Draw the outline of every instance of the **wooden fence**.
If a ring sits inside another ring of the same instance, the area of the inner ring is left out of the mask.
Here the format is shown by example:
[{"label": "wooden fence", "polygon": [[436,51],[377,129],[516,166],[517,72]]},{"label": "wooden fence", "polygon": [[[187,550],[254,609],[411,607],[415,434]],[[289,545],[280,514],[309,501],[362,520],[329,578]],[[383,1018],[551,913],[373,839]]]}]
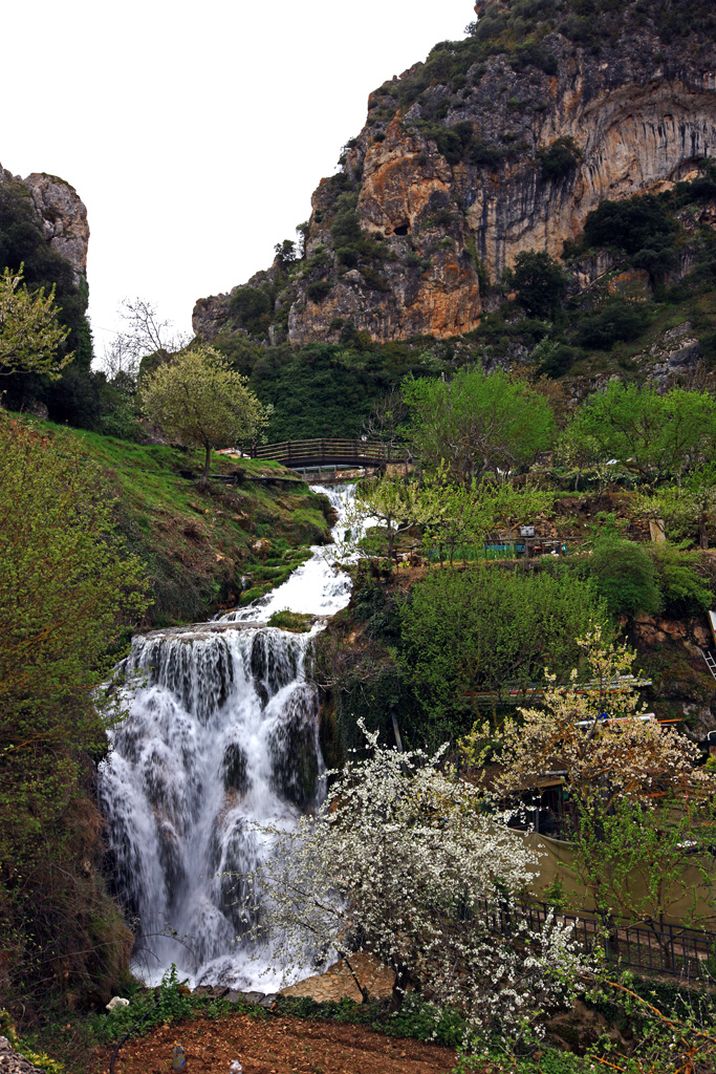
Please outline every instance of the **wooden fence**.
[{"label": "wooden fence", "polygon": [[276,460],[288,467],[296,469],[315,468],[322,466],[371,467],[380,467],[389,463],[405,461],[406,455],[405,451],[379,442],[370,442],[359,439],[319,438],[260,445],[254,449],[253,457],[257,459],[269,459]]}]

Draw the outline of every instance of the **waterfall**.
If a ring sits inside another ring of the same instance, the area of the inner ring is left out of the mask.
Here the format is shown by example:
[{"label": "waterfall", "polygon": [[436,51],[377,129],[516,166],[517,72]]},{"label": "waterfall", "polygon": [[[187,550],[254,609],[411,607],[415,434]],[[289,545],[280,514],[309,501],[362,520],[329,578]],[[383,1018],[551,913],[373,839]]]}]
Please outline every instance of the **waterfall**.
[{"label": "waterfall", "polygon": [[270,942],[260,949],[250,933],[261,915],[261,892],[253,889],[250,873],[271,850],[272,838],[265,827],[283,830],[295,825],[301,812],[318,806],[323,792],[323,763],[319,744],[317,690],[310,680],[310,651],[320,621],[310,633],[294,634],[266,626],[273,613],[284,609],[327,617],[348,605],[351,579],[335,563],[354,491],[349,485],[329,489],[318,486],[313,489],[329,497],[338,515],[333,546],[313,548],[311,558],[269,595],[214,622],[134,637],[130,654],[120,670],[124,719],[110,731],[110,753],[99,769],[99,795],[107,826],[115,891],[136,926],[135,973],[149,983],[155,983],[172,963],[194,984],[222,984],[241,989],[279,987],[287,969],[294,980],[312,971],[312,967],[273,967]]}]

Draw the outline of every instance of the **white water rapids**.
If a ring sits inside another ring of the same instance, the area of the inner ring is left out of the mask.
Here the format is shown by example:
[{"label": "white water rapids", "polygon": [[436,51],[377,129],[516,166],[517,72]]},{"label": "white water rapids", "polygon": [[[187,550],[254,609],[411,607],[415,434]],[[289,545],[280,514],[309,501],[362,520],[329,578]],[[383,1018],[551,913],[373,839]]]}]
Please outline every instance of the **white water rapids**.
[{"label": "white water rapids", "polygon": [[[337,566],[334,546],[312,548],[312,557],[267,597],[209,624],[136,636],[122,670],[125,719],[110,732],[111,751],[99,772],[99,795],[107,826],[116,892],[136,924],[135,973],[149,983],[155,983],[172,964],[194,984],[221,984],[240,989],[275,990],[288,980],[312,973],[313,967],[272,967],[270,944],[260,949],[247,934],[260,914],[260,898],[247,875],[271,850],[271,837],[261,829],[267,825],[281,830],[295,825],[301,812],[316,806],[321,799],[323,766],[318,735],[318,697],[306,673],[311,644],[320,624],[309,633],[294,634],[266,626],[273,613],[284,609],[327,617],[348,605],[351,579]],[[351,486],[331,488],[314,487],[329,498],[338,515],[333,540],[340,544],[353,496]]]}]

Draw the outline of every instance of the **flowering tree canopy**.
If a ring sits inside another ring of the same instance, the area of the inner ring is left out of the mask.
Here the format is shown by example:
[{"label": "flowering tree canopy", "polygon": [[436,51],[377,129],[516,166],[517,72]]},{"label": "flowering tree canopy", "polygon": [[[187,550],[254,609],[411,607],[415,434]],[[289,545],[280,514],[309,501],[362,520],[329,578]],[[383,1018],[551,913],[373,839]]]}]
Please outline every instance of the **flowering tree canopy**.
[{"label": "flowering tree canopy", "polygon": [[334,950],[351,967],[351,953],[366,951],[394,970],[394,999],[398,1003],[406,986],[413,984],[437,1004],[460,1008],[472,1029],[500,1029],[514,1037],[533,1022],[539,1011],[558,1004],[569,995],[578,966],[568,930],[552,921],[535,935],[513,914],[508,935],[494,933],[487,922],[486,903],[499,903],[505,911],[535,872],[536,856],[516,834],[507,829],[501,818],[487,814],[473,787],[442,765],[442,750],[432,757],[420,752],[402,753],[379,747],[376,735],[368,735],[369,755],[365,760],[351,760],[334,784],[317,816],[303,818],[297,831],[280,834],[278,851],[263,871],[263,882],[269,886],[272,907],[262,925],[280,936],[280,957],[295,962]]},{"label": "flowering tree canopy", "polygon": [[[497,743],[500,770],[494,782],[498,794],[509,795],[535,786],[546,773],[562,773],[565,784],[574,800],[582,806],[596,796],[606,808],[623,797],[636,802],[645,802],[656,793],[668,791],[696,792],[709,782],[709,778],[698,766],[699,749],[684,736],[665,728],[646,715],[638,693],[638,683],[630,673],[636,656],[624,645],[606,644],[598,627],[577,642],[585,657],[586,675],[573,671],[567,685],[558,684],[554,675],[546,673],[547,686],[541,708],[520,708],[517,717],[506,720]],[[488,728],[476,727],[464,742],[468,759],[476,760],[480,744],[492,734]]]}]

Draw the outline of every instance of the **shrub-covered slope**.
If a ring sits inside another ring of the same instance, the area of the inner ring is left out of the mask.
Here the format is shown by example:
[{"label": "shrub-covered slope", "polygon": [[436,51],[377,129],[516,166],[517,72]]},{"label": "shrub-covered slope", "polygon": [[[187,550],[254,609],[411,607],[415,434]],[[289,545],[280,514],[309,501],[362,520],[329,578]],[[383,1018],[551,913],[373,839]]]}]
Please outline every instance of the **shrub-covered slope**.
[{"label": "shrub-covered slope", "polygon": [[74,437],[92,461],[104,469],[117,496],[116,511],[119,525],[133,551],[146,563],[151,581],[153,604],[148,613],[150,625],[202,621],[222,606],[248,600],[279,583],[308,556],[309,545],[327,540],[329,532],[325,500],[310,492],[302,482],[289,483],[292,475],[276,464],[222,457],[215,468],[221,474],[241,472],[239,485],[211,481],[207,488],[197,480],[201,464],[197,454],[165,446],[142,445],[86,431],[57,429],[57,435]]}]

